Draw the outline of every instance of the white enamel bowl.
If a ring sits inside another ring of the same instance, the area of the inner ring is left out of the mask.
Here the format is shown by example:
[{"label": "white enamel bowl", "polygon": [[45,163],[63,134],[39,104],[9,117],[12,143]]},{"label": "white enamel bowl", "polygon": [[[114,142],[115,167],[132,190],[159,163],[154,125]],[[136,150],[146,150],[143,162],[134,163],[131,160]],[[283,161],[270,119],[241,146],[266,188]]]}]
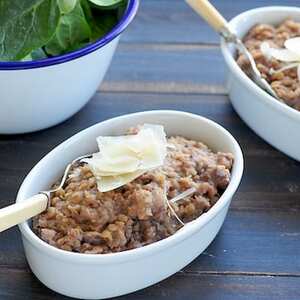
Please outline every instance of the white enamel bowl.
[{"label": "white enamel bowl", "polygon": [[138,0],[129,0],[127,8],[122,18],[116,26],[107,35],[93,43],[76,51],[63,55],[36,61],[22,62],[0,62],[0,134],[12,134],[30,132],[46,128],[57,124],[70,117],[84,106],[95,92],[102,80],[109,66],[119,40],[120,35],[126,28],[135,16],[138,6]]},{"label": "white enamel bowl", "polygon": [[[244,74],[235,61],[235,50],[221,41],[221,47],[227,68],[227,83],[230,99],[235,110],[248,126],[252,128],[257,134],[274,147],[296,160],[300,160],[300,150],[298,141],[300,140],[300,112],[293,109],[287,105],[281,103],[261,89]],[[264,7],[247,11],[237,16],[230,21],[230,26],[237,34],[241,38],[249,31],[251,27],[258,23],[277,24],[289,17],[300,22],[300,8],[292,7]]]},{"label": "white enamel bowl", "polygon": [[118,296],[138,290],[158,282],[180,270],[198,256],[213,240],[222,225],[232,198],[241,180],[243,169],[243,157],[240,147],[231,134],[219,125],[205,118],[189,113],[174,111],[149,111],[117,117],[95,125],[75,135],[57,147],[41,160],[32,170],[23,182],[17,197],[17,202],[25,201],[28,197],[48,188],[60,177],[66,165],[75,158],[84,154],[96,151],[96,137],[100,135],[115,135],[124,134],[129,127],[145,123],[163,124],[168,135],[180,135],[207,143],[214,151],[224,151],[233,153],[235,158],[230,184],[217,203],[206,213],[180,231],[168,238],[144,247],[119,253],[99,255],[95,254],[81,254],[60,250],[47,244],[35,235],[27,222],[20,225],[26,257],[33,272],[40,281],[53,290],[65,295],[77,298],[96,299]]}]

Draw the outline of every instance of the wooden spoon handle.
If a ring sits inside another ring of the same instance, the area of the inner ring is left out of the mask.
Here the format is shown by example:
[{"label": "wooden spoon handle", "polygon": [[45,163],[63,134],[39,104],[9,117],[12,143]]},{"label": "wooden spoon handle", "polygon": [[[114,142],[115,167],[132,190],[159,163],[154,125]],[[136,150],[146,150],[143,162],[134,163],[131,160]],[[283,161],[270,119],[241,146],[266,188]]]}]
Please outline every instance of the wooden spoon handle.
[{"label": "wooden spoon handle", "polygon": [[205,19],[208,24],[214,28],[217,32],[221,32],[222,29],[227,28],[228,28],[228,24],[226,20],[224,18],[211,3],[207,0],[186,0],[187,3],[201,16]]},{"label": "wooden spoon handle", "polygon": [[48,201],[48,197],[44,194],[40,193],[24,201],[16,203],[7,207],[0,209],[0,232],[1,232],[20,223],[21,223],[30,218],[46,210]]}]

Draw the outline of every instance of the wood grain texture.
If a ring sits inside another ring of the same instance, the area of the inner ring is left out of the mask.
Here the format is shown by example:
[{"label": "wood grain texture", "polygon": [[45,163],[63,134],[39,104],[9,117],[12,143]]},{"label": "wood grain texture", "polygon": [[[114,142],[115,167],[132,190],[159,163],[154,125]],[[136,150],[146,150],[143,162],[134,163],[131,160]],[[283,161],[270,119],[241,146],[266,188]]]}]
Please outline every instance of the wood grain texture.
[{"label": "wood grain texture", "polygon": [[221,53],[219,49],[215,47],[180,47],[172,45],[165,46],[157,45],[121,44],[117,52],[103,84],[99,89],[107,92],[111,91],[118,92],[145,92],[176,93],[204,93],[225,94],[224,84],[225,72],[225,67]]},{"label": "wood grain texture", "polygon": [[[192,11],[184,1],[180,0],[141,0],[140,10],[137,17],[131,25],[129,29],[124,35],[122,39],[124,42],[135,43],[170,43],[215,44],[219,42],[219,37],[196,13]],[[211,0],[215,6],[224,16],[228,20],[240,13],[249,9],[265,6],[275,5],[290,6],[299,6],[299,0],[241,0],[237,1],[225,0]]]},{"label": "wood grain texture", "polygon": [[[244,274],[251,273],[261,275],[266,274],[274,276],[277,274],[286,274],[290,276],[300,276],[300,262],[298,258],[299,254],[297,250],[300,246],[299,219],[299,212],[261,211],[242,212],[231,209],[222,229],[213,243],[195,261],[184,269],[188,272],[213,273]],[[12,229],[0,236],[0,268],[27,269],[19,234],[16,229]],[[234,198],[235,203],[240,199]]]},{"label": "wood grain texture", "polygon": [[[212,244],[193,262],[183,270],[162,282],[143,290],[117,299],[131,300],[166,299],[247,300],[279,300],[283,299],[296,300],[300,299],[300,251],[300,190],[299,177],[300,163],[289,158],[267,144],[245,125],[231,107],[224,85],[225,79],[225,68],[218,46],[218,36],[181,0],[141,0],[141,7],[138,16],[123,37],[110,69],[100,89],[102,93],[97,93],[86,107],[66,122],[47,130],[24,135],[0,136],[0,207],[13,203],[19,186],[31,168],[46,154],[65,139],[85,128],[109,118],[132,112],[156,109],[169,109],[182,110],[202,115],[219,123],[229,130],[239,142],[243,150],[245,158],[245,171],[241,186],[234,197],[228,216],[220,232]],[[18,229],[13,228],[0,234],[0,300],[66,300],[70,298],[61,296],[48,289],[35,278],[27,266]],[[212,0],[213,4],[218,8],[227,19],[247,9],[267,5],[299,5],[298,0],[262,0],[242,1]]]},{"label": "wood grain texture", "polygon": [[[4,205],[14,199],[18,187],[31,167],[48,152],[65,139],[77,132],[96,123],[112,117],[127,113],[145,110],[160,109],[172,109],[193,112],[215,120],[229,130],[239,141],[243,149],[246,160],[245,179],[239,193],[252,193],[254,199],[259,199],[262,192],[266,194],[268,201],[267,208],[289,209],[291,202],[299,209],[299,204],[296,199],[300,192],[298,183],[299,163],[287,157],[270,146],[257,136],[243,123],[230,106],[227,96],[219,95],[191,95],[183,94],[179,95],[127,93],[102,93],[96,94],[88,105],[72,118],[62,124],[47,130],[32,134],[12,136],[0,136],[0,159],[1,163],[0,182],[1,193],[0,197]],[[249,195],[245,200],[247,209],[251,206],[254,210],[257,201],[257,207],[262,208],[263,203],[255,200],[253,205]],[[289,201],[287,205],[280,199],[284,197]]]},{"label": "wood grain texture", "polygon": [[[300,277],[274,276],[265,275],[261,276],[256,276],[253,274],[210,274],[179,272],[171,277],[155,285],[140,291],[122,297],[112,298],[115,300],[136,300],[169,299],[180,300],[184,298],[189,299],[233,300],[233,299],[250,300],[280,300],[285,299],[294,300],[298,300],[300,296],[299,283]],[[59,295],[48,289],[35,279],[33,275],[27,270],[0,269],[0,298],[7,300],[68,300],[70,298]]]},{"label": "wood grain texture", "polygon": [[[13,202],[19,184],[33,165],[57,144],[82,129],[108,118],[126,113],[144,110],[159,109],[174,109],[188,111],[208,117],[218,122],[231,131],[234,136],[239,140],[244,151],[246,168],[245,175],[240,188],[233,201],[230,212],[223,229],[213,244],[188,269],[189,271],[240,272],[284,273],[299,274],[300,266],[300,261],[295,250],[300,248],[299,229],[300,205],[300,193],[298,181],[299,164],[293,160],[288,158],[268,145],[258,137],[240,120],[231,107],[226,96],[220,95],[181,95],[122,93],[104,93],[96,94],[90,103],[81,111],[69,120],[53,128],[33,134],[0,137],[0,159],[1,163],[0,182],[1,193],[0,198],[1,205],[6,205]],[[19,236],[15,228],[0,235],[0,265],[24,269],[26,265]],[[26,145],[23,149],[21,155],[19,150],[22,145]]]}]

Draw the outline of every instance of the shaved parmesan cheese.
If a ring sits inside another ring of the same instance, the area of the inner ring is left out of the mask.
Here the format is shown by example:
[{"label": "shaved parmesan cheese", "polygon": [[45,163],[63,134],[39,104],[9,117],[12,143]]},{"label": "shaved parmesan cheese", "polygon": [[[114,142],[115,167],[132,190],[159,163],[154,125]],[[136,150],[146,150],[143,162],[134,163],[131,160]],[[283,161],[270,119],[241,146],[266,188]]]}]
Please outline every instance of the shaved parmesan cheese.
[{"label": "shaved parmesan cheese", "polygon": [[192,187],[191,187],[173,198],[169,200],[170,203],[174,203],[183,199],[195,193],[196,192],[196,188]]},{"label": "shaved parmesan cheese", "polygon": [[124,155],[134,155],[131,150],[129,146],[130,141],[132,140],[132,136],[128,136],[116,136],[118,137],[104,136],[98,137],[97,140],[99,150],[103,156],[103,157],[107,157],[113,159],[113,158],[117,158]]},{"label": "shaved parmesan cheese", "polygon": [[269,43],[265,42],[261,43],[260,48],[261,51],[264,56],[268,58],[274,57],[274,58],[283,62],[292,62],[299,61],[300,59],[299,51],[300,47],[299,42],[300,44],[300,38],[294,38],[285,41],[285,45],[286,49],[279,49],[270,47]]},{"label": "shaved parmesan cheese", "polygon": [[161,140],[159,141],[163,144],[167,144],[166,133],[165,135],[164,127],[162,125],[144,124],[142,128],[143,129],[151,129],[157,138]]},{"label": "shaved parmesan cheese", "polygon": [[298,61],[300,57],[300,37],[296,37],[289,39],[284,42],[284,44],[285,48],[292,52],[298,56],[298,60],[297,58]]},{"label": "shaved parmesan cheese", "polygon": [[93,154],[93,158],[82,160],[87,163],[88,163],[93,173],[102,176],[113,176],[121,174],[128,173],[136,171],[140,163],[138,159],[134,157],[127,155],[120,156],[113,159],[107,157],[103,157],[101,152]]},{"label": "shaved parmesan cheese", "polygon": [[112,190],[130,182],[147,171],[158,167],[163,164],[167,151],[167,141],[163,126],[159,125],[145,124],[141,128],[138,134],[113,137],[114,136],[102,136],[97,138],[97,141],[100,152],[93,154],[92,158],[83,160],[83,161],[87,163],[97,180],[98,188],[101,192]]},{"label": "shaved parmesan cheese", "polygon": [[285,64],[280,68],[276,70],[271,69],[270,74],[281,72],[289,69],[297,67],[297,74],[299,82],[300,80],[300,37],[297,37],[286,40],[284,43],[285,48],[283,49],[271,48],[268,42],[263,42],[260,47],[260,49],[262,53],[267,59],[274,58]]},{"label": "shaved parmesan cheese", "polygon": [[115,176],[101,176],[97,178],[97,184],[99,191],[104,192],[110,191],[120,187],[132,181],[147,171],[144,170],[139,170],[134,172]]}]

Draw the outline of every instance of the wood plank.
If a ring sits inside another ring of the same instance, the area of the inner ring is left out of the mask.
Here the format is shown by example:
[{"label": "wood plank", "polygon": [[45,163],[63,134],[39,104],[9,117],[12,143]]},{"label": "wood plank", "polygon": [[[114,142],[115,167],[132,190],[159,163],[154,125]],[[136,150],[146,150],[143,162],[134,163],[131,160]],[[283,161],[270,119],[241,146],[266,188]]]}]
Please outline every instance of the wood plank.
[{"label": "wood plank", "polygon": [[[15,136],[0,136],[0,185],[2,206],[12,202],[23,179],[35,163],[58,144],[75,133],[91,125],[111,117],[136,111],[156,109],[174,109],[193,112],[210,118],[220,123],[232,133],[238,140],[243,148],[246,159],[245,179],[240,189],[240,193],[251,193],[241,201],[241,208],[244,203],[246,208],[261,209],[266,205],[267,209],[271,207],[279,209],[290,207],[290,203],[297,204],[296,197],[299,193],[299,184],[297,179],[299,172],[299,163],[283,155],[256,136],[237,116],[229,104],[227,97],[220,95],[177,95],[104,93],[95,95],[93,99],[84,109],[69,120],[58,126],[41,132],[31,134]],[[267,202],[260,202],[260,196],[263,192]],[[287,201],[287,205],[280,199],[284,197]],[[273,195],[277,200],[273,201]]]},{"label": "wood plank", "polygon": [[[230,300],[234,299],[249,300],[255,299],[262,300],[284,299],[295,300],[300,298],[300,262],[299,258],[300,234],[299,228],[300,206],[299,163],[285,156],[268,145],[251,131],[237,116],[230,105],[224,89],[225,67],[218,46],[218,36],[181,0],[141,0],[141,9],[135,21],[124,35],[118,51],[101,89],[106,93],[96,94],[88,105],[71,119],[53,128],[32,134],[9,136],[0,136],[0,207],[13,203],[18,187],[32,166],[47,153],[66,138],[87,127],[108,118],[131,112],[154,109],[173,109],[189,111],[203,115],[217,121],[229,130],[239,141],[244,151],[246,168],[242,184],[234,198],[229,214],[222,229],[214,241],[203,254],[183,270],[160,283],[141,291],[117,299],[186,299]],[[20,234],[16,227],[0,234],[0,300],[25,300],[29,299],[50,300],[65,300],[70,299],[50,291],[35,278],[28,268],[23,251]],[[298,5],[298,0],[274,1],[264,0],[242,1],[211,0],[227,19],[246,9],[266,5]]]},{"label": "wood plank", "polygon": [[[136,18],[122,37],[122,42],[137,43],[218,43],[219,39],[217,34],[197,15],[188,7],[184,1],[180,0],[142,0],[138,14]],[[212,0],[212,2],[228,20],[240,13],[244,11],[258,7],[274,5],[299,6],[299,0],[262,0],[242,1]]]},{"label": "wood plank", "polygon": [[[21,239],[21,234],[16,226],[15,227],[0,233],[0,268],[7,267],[21,269],[27,269],[27,265]],[[2,205],[2,200],[0,202]]]},{"label": "wood plank", "polygon": [[299,299],[300,293],[298,288],[299,284],[299,278],[266,277],[238,276],[234,276],[230,275],[226,276],[199,274],[198,276],[183,274],[178,274],[159,284],[139,292],[127,296],[123,298],[116,298],[119,299],[135,300],[160,299],[172,299],[176,300],[187,299],[228,300],[236,299],[247,300],[260,300]]},{"label": "wood plank", "polygon": [[[202,255],[201,255],[184,270],[187,272],[215,272],[235,274],[240,273],[279,274],[287,274],[290,276],[300,276],[300,262],[299,258],[300,238],[299,223],[300,211],[274,211],[270,210],[258,211],[242,211],[230,210],[229,214],[221,231],[213,242]],[[0,267],[8,267],[12,268],[27,269],[20,239],[20,235],[15,228],[0,234]],[[233,201],[237,202],[236,197]]]},{"label": "wood plank", "polygon": [[[181,272],[151,287],[122,297],[114,298],[116,300],[132,300],[169,299],[180,300],[184,298],[189,299],[199,299],[199,297],[209,300],[230,300],[234,299],[247,300],[277,300],[281,299],[298,300],[300,296],[299,283],[299,277],[265,276],[251,276],[229,275],[221,276],[217,274],[194,274]],[[53,292],[44,286],[27,271],[7,269],[0,269],[0,294],[1,300],[25,300],[29,299],[50,300],[64,300],[71,299]]]},{"label": "wood plank", "polygon": [[17,269],[12,269],[0,268],[0,296],[1,300],[36,300],[34,299],[43,300],[57,300],[70,299],[70,298],[62,296],[54,292],[47,288],[35,278],[33,274],[27,269],[23,270]]},{"label": "wood plank", "polygon": [[[192,95],[142,94],[98,93],[84,109],[69,120],[53,128],[32,134],[9,136],[0,136],[0,207],[13,202],[18,188],[24,177],[30,169],[36,162],[56,145],[73,134],[93,124],[108,118],[126,113],[143,110],[158,109],[177,109],[197,113],[213,119],[226,127],[236,136],[244,150],[246,167],[245,174],[242,184],[233,202],[230,214],[221,233],[209,249],[186,270],[193,272],[205,271],[244,272],[276,272],[298,274],[300,267],[299,259],[295,256],[300,246],[299,233],[299,218],[300,212],[298,175],[299,171],[299,163],[286,157],[266,144],[244,125],[234,112],[229,104],[227,97],[223,95]],[[0,266],[8,266],[16,268],[25,268],[26,264],[19,234],[15,228],[0,234]]]},{"label": "wood plank", "polygon": [[[300,263],[299,254],[300,238],[299,223],[300,211],[289,212],[287,211],[240,211],[230,210],[221,232],[207,250],[186,269],[189,271],[204,271],[227,272],[231,273],[242,272],[262,273],[266,274],[271,273],[287,274],[300,276]],[[238,198],[232,201],[238,201]]]},{"label": "wood plank", "polygon": [[110,68],[100,89],[107,92],[111,91],[124,92],[149,92],[172,93],[225,93],[224,83],[225,75],[225,67],[221,53],[219,49],[214,47],[183,47],[159,45],[125,45],[123,43],[117,51]]},{"label": "wood plank", "polygon": [[[193,112],[210,118],[218,122],[228,129],[241,143],[248,156],[260,156],[285,157],[273,148],[266,144],[249,129],[234,112],[227,97],[222,95],[192,95],[138,94],[101,93],[95,95],[92,100],[88,105],[72,118],[60,125],[47,130],[31,134],[15,136],[0,136],[0,144],[2,148],[1,154],[3,158],[1,162],[2,166],[7,168],[14,169],[10,164],[8,158],[11,152],[15,153],[14,158],[18,170],[27,164],[31,167],[39,158],[66,138],[83,129],[105,119],[127,113],[138,111],[156,109],[174,109]],[[284,166],[293,168],[297,168],[297,163],[293,160],[285,159],[278,162]],[[24,150],[29,147],[33,148],[40,154],[39,156],[29,151],[25,162],[23,153],[19,151],[19,147],[23,147]]]}]

